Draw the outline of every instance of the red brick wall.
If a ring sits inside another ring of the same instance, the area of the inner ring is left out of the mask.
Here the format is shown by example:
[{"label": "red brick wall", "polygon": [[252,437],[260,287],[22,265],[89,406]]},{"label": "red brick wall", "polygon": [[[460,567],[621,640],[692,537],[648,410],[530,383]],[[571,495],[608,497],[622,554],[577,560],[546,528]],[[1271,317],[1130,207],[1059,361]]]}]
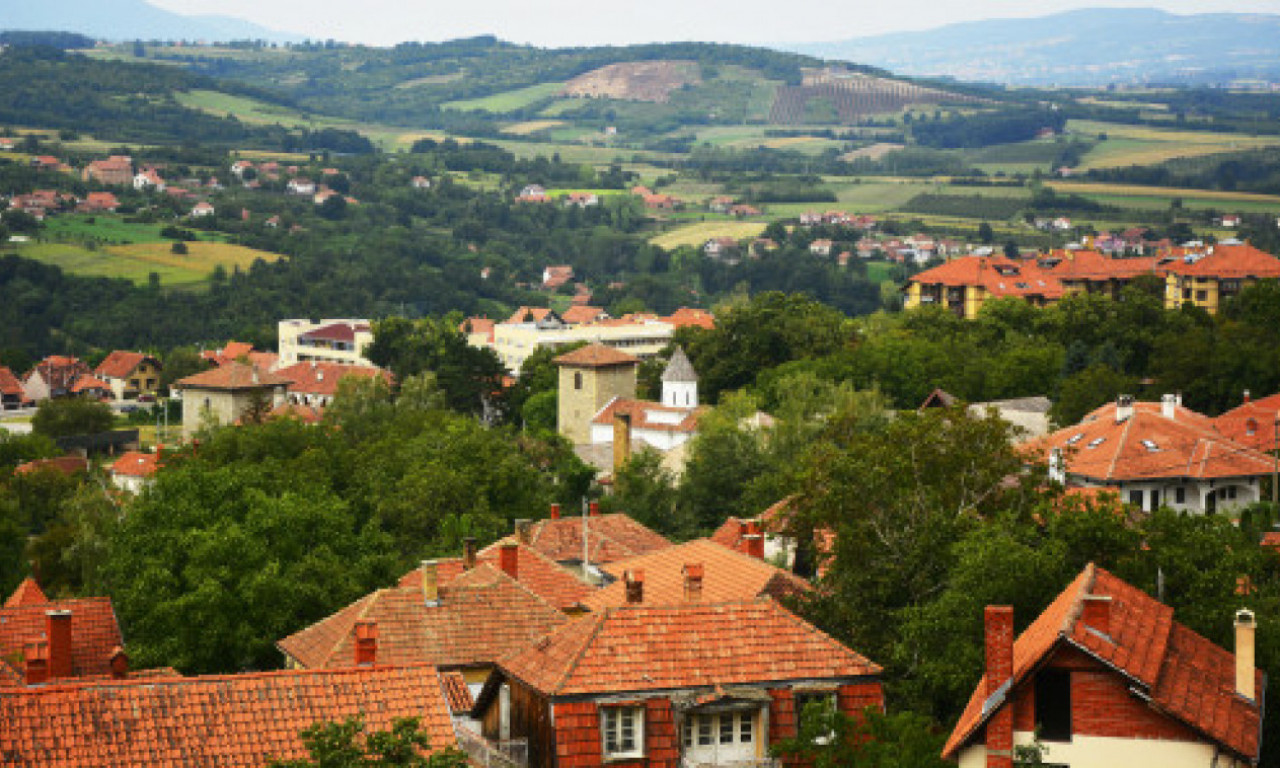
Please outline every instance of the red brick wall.
[{"label": "red brick wall", "polygon": [[844,685],[838,689],[837,704],[839,711],[852,716],[860,715],[866,707],[871,706],[877,707],[883,711],[884,707],[884,694],[882,685],[879,681]]},{"label": "red brick wall", "polygon": [[[555,703],[556,768],[584,768],[603,765],[599,713],[599,704],[594,702]],[[665,699],[650,699],[645,702],[644,744],[646,757],[630,760],[609,761],[610,768],[678,768],[680,761],[680,748],[670,701]]]}]

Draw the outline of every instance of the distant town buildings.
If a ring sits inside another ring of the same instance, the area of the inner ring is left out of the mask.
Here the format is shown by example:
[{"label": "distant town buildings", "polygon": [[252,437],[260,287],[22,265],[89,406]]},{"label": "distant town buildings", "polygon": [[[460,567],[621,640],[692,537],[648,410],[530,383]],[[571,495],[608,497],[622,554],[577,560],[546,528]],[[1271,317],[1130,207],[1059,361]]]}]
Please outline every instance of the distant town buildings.
[{"label": "distant town buildings", "polygon": [[329,362],[368,367],[373,365],[364,355],[364,350],[374,339],[368,320],[352,319],[328,319],[315,322],[303,319],[288,319],[278,322],[279,364],[286,367],[299,362]]}]

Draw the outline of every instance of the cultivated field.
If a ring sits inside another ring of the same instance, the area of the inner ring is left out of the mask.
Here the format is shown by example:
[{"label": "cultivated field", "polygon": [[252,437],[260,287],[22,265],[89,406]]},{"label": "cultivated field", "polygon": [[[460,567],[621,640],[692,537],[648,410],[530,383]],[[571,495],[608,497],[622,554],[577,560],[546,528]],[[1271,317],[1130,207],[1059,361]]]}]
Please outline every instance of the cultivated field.
[{"label": "cultivated field", "polygon": [[35,243],[22,246],[18,252],[21,256],[57,266],[71,274],[90,277],[124,278],[140,285],[146,285],[152,272],[158,275],[162,285],[173,287],[194,287],[205,282],[216,266],[220,265],[229,272],[238,267],[245,271],[256,260],[274,261],[282,257],[276,254],[224,243],[194,242],[187,244],[189,253],[185,255],[172,254],[169,242],[153,242],[93,249],[81,245],[56,243]]},{"label": "cultivated field", "polygon": [[537,102],[556,96],[564,86],[564,83],[550,82],[499,93],[481,98],[448,102],[440,105],[445,108],[463,111],[479,110],[499,114],[503,114],[525,108]]},{"label": "cultivated field", "polygon": [[1280,136],[1252,136],[1230,133],[1216,133],[1205,131],[1186,131],[1090,121],[1073,120],[1068,122],[1068,131],[1088,137],[1095,137],[1105,133],[1108,139],[1099,142],[1084,158],[1079,170],[1098,168],[1157,164],[1174,158],[1191,157],[1280,145]]},{"label": "cultivated field", "polygon": [[686,225],[651,238],[650,243],[666,249],[671,249],[681,246],[701,247],[708,239],[716,237],[732,237],[736,239],[744,239],[760,236],[767,224],[758,222],[714,221]]},{"label": "cultivated field", "polygon": [[502,132],[514,135],[528,135],[549,129],[566,125],[565,121],[548,119],[542,120],[527,121],[506,126],[502,130]]}]

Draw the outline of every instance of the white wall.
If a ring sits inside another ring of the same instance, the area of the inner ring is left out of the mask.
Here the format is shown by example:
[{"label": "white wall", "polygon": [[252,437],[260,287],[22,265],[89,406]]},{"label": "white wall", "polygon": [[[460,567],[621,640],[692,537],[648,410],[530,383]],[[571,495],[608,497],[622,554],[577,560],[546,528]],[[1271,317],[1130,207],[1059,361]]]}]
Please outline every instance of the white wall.
[{"label": "white wall", "polygon": [[[1067,766],[1071,768],[1120,768],[1124,767],[1183,768],[1245,768],[1246,764],[1231,760],[1227,754],[1220,754],[1215,762],[1216,749],[1208,743],[1158,740],[1152,739],[1129,739],[1076,735],[1070,743],[1054,742],[1041,742],[1049,748],[1042,758],[1045,763]],[[985,768],[986,751],[984,745],[975,745],[962,751],[959,756],[959,768]],[[1015,744],[1028,745],[1033,744],[1033,733],[1016,731]]]}]

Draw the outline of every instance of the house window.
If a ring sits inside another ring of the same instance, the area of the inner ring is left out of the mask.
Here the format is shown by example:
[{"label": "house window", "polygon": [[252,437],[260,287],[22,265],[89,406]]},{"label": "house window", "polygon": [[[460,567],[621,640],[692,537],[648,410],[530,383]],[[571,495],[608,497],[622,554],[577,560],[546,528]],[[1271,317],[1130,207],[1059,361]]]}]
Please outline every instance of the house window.
[{"label": "house window", "polygon": [[1196,301],[1201,302],[1207,301],[1207,291],[1203,290],[1197,290],[1195,293]]},{"label": "house window", "polygon": [[574,390],[581,390],[583,387],[583,377],[581,372],[574,372]]},{"label": "house window", "polygon": [[682,734],[684,764],[726,765],[754,761],[757,756],[755,717],[759,714],[757,709],[701,713],[690,713],[683,719]]},{"label": "house window", "polygon": [[1177,487],[1174,492],[1175,502],[1178,504],[1185,504],[1186,500],[1186,490],[1182,487]]},{"label": "house window", "polygon": [[604,707],[601,711],[604,757],[608,759],[639,757],[643,755],[643,710],[639,707]]},{"label": "house window", "polygon": [[1043,741],[1070,742],[1072,737],[1071,708],[1071,673],[1067,670],[1049,668],[1042,670],[1036,674],[1034,686],[1034,708],[1038,733]]},{"label": "house window", "polygon": [[[829,712],[836,710],[836,699],[834,691],[823,691],[819,692],[796,692],[795,697],[795,702],[797,725],[797,733],[802,734],[807,732],[813,733],[815,728],[820,728],[821,719]],[[833,738],[834,734],[830,733],[822,733],[814,738],[815,743],[826,744]]]},{"label": "house window", "polygon": [[1133,490],[1129,492],[1129,503],[1141,507],[1143,503],[1143,492],[1140,490]]}]

